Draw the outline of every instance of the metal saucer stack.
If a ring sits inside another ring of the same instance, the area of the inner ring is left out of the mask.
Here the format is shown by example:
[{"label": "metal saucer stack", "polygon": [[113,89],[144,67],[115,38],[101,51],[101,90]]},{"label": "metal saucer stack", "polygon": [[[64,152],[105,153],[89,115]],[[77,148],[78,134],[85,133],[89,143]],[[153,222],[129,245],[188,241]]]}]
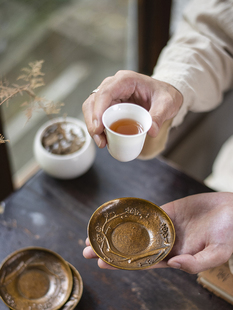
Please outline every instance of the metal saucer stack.
[{"label": "metal saucer stack", "polygon": [[81,298],[83,290],[83,282],[81,277],[76,268],[66,261],[58,254],[45,248],[37,247],[27,247],[19,250],[9,255],[2,263],[0,269],[0,295],[4,303],[12,310],[27,310],[31,309],[36,310],[43,310],[47,309],[52,310],[73,310],[76,306]]}]

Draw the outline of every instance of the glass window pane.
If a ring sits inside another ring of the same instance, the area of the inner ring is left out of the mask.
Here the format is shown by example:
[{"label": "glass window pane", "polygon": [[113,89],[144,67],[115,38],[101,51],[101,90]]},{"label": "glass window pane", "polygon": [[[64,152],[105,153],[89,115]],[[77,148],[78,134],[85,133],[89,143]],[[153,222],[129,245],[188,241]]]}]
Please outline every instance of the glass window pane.
[{"label": "glass window pane", "polygon": [[[61,115],[66,112],[68,116],[82,117],[81,107],[83,102],[105,77],[113,75],[120,69],[129,68],[128,63],[133,66],[131,50],[128,38],[131,31],[131,38],[133,29],[129,27],[130,21],[129,6],[131,12],[136,1],[117,0],[113,1],[105,0],[20,0],[0,0],[0,26],[2,30],[0,34],[0,76],[10,83],[20,83],[16,78],[22,74],[21,68],[27,67],[29,63],[38,60],[44,60],[42,70],[45,74],[44,79],[46,85],[35,90],[37,94],[51,100],[64,102],[65,106],[61,109]],[[13,172],[16,179],[24,180],[24,175],[28,175],[37,169],[32,150],[33,140],[37,130],[48,118],[42,113],[34,113],[31,119],[27,122],[24,109],[21,104],[29,99],[27,95],[17,96],[10,100],[8,105],[2,104],[6,139],[10,139],[9,149]]]}]

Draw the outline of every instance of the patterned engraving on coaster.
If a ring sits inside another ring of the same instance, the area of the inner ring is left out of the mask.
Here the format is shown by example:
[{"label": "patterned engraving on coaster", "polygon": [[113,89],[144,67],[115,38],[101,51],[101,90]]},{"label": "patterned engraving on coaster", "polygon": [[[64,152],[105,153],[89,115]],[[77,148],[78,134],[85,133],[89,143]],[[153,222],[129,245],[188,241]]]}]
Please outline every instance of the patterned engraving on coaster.
[{"label": "patterned engraving on coaster", "polygon": [[148,227],[148,220],[151,216],[149,212],[144,214],[137,208],[131,208],[127,207],[124,211],[117,214],[115,211],[111,212],[106,212],[102,215],[105,219],[104,224],[97,223],[95,228],[96,232],[96,239],[99,249],[103,256],[103,259],[111,263],[116,263],[127,262],[127,264],[131,264],[138,261],[138,267],[154,264],[171,246],[171,242],[169,242],[170,234],[167,224],[157,215],[153,215],[153,221],[154,227],[158,227],[156,235]]}]

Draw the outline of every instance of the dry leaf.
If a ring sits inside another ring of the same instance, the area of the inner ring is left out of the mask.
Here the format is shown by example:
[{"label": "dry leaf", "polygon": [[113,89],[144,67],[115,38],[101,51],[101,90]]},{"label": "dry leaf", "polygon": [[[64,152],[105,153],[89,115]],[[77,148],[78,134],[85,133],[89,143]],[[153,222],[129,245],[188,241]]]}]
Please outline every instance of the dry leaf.
[{"label": "dry leaf", "polygon": [[[61,107],[65,105],[63,103],[55,102],[46,99],[42,97],[37,96],[33,89],[35,89],[45,85],[43,78],[44,74],[41,70],[42,70],[42,66],[45,61],[42,60],[29,63],[29,67],[22,68],[21,70],[23,73],[16,79],[19,80],[24,81],[24,85],[13,84],[9,86],[9,83],[6,81],[0,81],[0,106],[4,103],[8,104],[9,100],[18,94],[22,95],[25,93],[30,97],[30,101],[25,101],[20,107],[26,107],[25,113],[28,121],[30,120],[34,111],[43,110],[48,116],[52,114],[59,114]],[[1,134],[0,136],[0,143],[4,143],[10,140],[5,140]]]},{"label": "dry leaf", "polygon": [[0,105],[4,103],[4,102],[8,103],[9,99],[10,99],[19,94],[27,93],[31,97],[31,102],[26,101],[20,106],[26,106],[27,108],[25,112],[28,120],[32,117],[32,111],[43,110],[47,115],[56,114],[60,113],[61,106],[65,105],[62,103],[55,103],[52,101],[46,100],[45,98],[39,97],[35,94],[34,89],[38,88],[45,85],[43,78],[44,74],[41,70],[44,60],[39,60],[41,61],[37,61],[29,63],[29,67],[20,69],[25,73],[16,78],[18,80],[22,80],[28,83],[23,85],[13,84],[10,87],[6,81],[0,83]]},{"label": "dry leaf", "polygon": [[6,140],[2,134],[0,134],[0,144],[7,142],[9,142],[9,140]]}]

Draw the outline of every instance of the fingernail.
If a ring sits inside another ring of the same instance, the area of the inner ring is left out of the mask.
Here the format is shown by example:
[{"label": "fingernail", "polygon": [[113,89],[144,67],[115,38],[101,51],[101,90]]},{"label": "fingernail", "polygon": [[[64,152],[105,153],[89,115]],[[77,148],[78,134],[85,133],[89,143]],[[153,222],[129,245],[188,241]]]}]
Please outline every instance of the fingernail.
[{"label": "fingernail", "polygon": [[99,135],[94,135],[93,138],[97,146],[100,147],[101,143],[101,139],[100,139]]},{"label": "fingernail", "polygon": [[173,262],[169,264],[170,267],[176,269],[181,269],[181,264],[176,262]]}]

